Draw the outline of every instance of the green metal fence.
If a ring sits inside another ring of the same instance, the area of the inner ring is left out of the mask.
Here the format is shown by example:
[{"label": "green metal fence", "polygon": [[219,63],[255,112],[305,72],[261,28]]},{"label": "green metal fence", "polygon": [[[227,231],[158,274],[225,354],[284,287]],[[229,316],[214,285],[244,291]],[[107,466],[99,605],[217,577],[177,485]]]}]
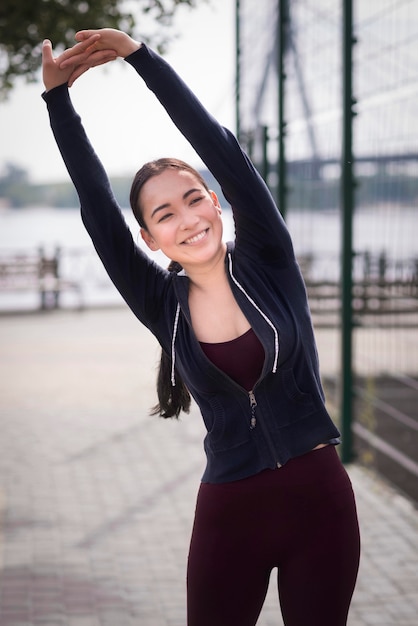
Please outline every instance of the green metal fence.
[{"label": "green metal fence", "polygon": [[418,126],[416,111],[418,100],[418,4],[413,0],[266,0],[261,4],[255,0],[237,0],[237,113],[239,135],[275,194],[289,225],[308,288],[313,318],[323,351],[323,377],[330,405],[343,430],[342,457],[346,462],[354,458],[379,470],[418,501]]}]

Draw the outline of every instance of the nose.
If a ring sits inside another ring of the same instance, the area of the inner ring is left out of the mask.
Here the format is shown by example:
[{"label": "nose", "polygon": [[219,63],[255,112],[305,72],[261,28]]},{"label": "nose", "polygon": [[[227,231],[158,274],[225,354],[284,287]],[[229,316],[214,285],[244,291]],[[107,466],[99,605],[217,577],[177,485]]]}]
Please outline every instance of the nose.
[{"label": "nose", "polygon": [[200,219],[193,209],[187,207],[182,211],[181,222],[181,229],[188,230],[195,227],[198,223]]}]

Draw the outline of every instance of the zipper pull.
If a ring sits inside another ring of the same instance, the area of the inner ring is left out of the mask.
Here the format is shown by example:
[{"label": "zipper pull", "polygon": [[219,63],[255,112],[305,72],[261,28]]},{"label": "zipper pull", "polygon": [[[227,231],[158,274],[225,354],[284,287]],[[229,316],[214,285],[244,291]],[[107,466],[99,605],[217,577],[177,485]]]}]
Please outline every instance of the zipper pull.
[{"label": "zipper pull", "polygon": [[255,414],[255,410],[257,406],[257,404],[255,396],[253,391],[252,390],[248,392],[251,410],[250,429],[254,429],[256,425],[257,420]]}]

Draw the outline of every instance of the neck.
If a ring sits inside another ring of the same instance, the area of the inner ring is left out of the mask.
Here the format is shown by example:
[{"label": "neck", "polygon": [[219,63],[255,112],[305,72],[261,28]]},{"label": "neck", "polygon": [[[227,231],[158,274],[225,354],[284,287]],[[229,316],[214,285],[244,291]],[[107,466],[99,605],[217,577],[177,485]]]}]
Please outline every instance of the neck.
[{"label": "neck", "polygon": [[196,265],[185,266],[184,269],[190,281],[192,289],[207,291],[219,285],[222,280],[222,282],[226,279],[225,265],[226,244],[223,244],[218,255],[209,262],[203,265],[196,266]]}]

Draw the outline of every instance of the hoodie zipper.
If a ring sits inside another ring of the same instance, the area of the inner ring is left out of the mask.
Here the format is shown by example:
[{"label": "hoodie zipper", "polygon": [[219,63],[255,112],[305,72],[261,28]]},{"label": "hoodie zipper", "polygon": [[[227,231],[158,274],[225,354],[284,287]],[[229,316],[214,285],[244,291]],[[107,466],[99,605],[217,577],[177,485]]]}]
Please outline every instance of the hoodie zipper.
[{"label": "hoodie zipper", "polygon": [[252,391],[251,389],[248,393],[251,411],[250,426],[250,430],[254,429],[256,426],[257,420],[256,415],[256,411],[257,403],[253,389]]},{"label": "hoodie zipper", "polygon": [[[256,407],[258,406],[254,392],[254,390],[250,390],[248,393],[249,400],[251,412],[250,425],[250,430],[255,430],[257,423],[256,411]],[[275,451],[271,443],[268,434],[264,433],[265,438],[275,464],[278,469],[282,466],[280,462],[278,462]],[[261,430],[264,431],[263,427],[261,422]]]}]

